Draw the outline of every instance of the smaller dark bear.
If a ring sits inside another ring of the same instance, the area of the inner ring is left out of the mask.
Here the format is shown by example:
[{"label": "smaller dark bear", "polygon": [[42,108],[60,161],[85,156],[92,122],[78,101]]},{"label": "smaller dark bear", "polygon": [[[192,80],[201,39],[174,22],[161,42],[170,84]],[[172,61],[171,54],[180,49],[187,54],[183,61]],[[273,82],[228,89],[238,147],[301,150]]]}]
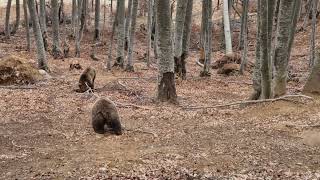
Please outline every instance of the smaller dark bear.
[{"label": "smaller dark bear", "polygon": [[[122,133],[122,127],[120,121],[120,117],[119,117],[117,109],[115,105],[111,100],[103,98],[99,98],[94,105],[92,109],[92,125],[95,132],[101,134],[105,134],[106,130],[111,129],[112,132],[117,135],[121,135]],[[105,128],[105,124],[106,126],[108,128]]]},{"label": "smaller dark bear", "polygon": [[81,75],[79,81],[79,90],[80,88],[79,92],[84,92],[88,90],[89,88],[90,87],[93,92],[94,88],[94,83],[96,75],[96,72],[94,68],[90,67],[89,67],[84,70],[84,71]]}]

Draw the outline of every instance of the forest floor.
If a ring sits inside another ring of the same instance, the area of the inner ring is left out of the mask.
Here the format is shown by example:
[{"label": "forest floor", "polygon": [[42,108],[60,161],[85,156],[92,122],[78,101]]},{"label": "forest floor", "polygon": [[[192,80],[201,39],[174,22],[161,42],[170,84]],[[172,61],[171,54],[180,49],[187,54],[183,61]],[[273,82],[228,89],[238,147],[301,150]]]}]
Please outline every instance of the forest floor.
[{"label": "forest floor", "polygon": [[[48,54],[51,78],[32,85],[33,89],[0,89],[0,179],[101,179],[113,177],[117,179],[130,179],[134,178],[149,179],[157,178],[162,179],[211,178],[232,179],[320,179],[320,138],[319,117],[320,99],[314,95],[314,100],[286,101],[278,101],[270,103],[262,103],[245,106],[229,106],[221,108],[189,110],[182,107],[219,105],[248,99],[252,90],[251,77],[249,71],[242,75],[222,76],[212,69],[212,76],[208,78],[199,78],[200,67],[195,64],[198,55],[193,51],[188,59],[188,75],[186,81],[176,80],[179,105],[163,104],[155,102],[157,69],[145,69],[145,63],[140,59],[145,51],[145,43],[141,43],[144,35],[138,34],[135,57],[136,63],[136,72],[128,73],[121,70],[105,71],[104,61],[92,61],[89,56],[91,50],[90,45],[93,36],[89,34],[82,42],[82,51],[81,58],[70,58],[63,60],[55,60]],[[81,70],[69,70],[69,63],[74,60],[78,60],[83,67],[92,66],[97,70],[96,95],[109,98],[117,103],[138,105],[145,108],[119,107],[121,121],[127,128],[151,132],[151,134],[134,131],[127,131],[121,136],[95,134],[91,126],[91,108],[97,98],[91,94],[75,92]],[[308,31],[297,34],[289,69],[299,78],[288,83],[288,94],[300,93],[308,75]],[[36,63],[35,49],[30,53],[25,50],[25,35],[21,29],[10,41],[2,39],[0,43],[0,56],[11,54],[28,59],[34,64]],[[254,41],[255,37],[254,33],[249,35],[249,60],[254,62]],[[98,54],[105,60],[107,51],[106,47],[99,47]],[[222,57],[224,51],[215,51],[213,61]]]}]

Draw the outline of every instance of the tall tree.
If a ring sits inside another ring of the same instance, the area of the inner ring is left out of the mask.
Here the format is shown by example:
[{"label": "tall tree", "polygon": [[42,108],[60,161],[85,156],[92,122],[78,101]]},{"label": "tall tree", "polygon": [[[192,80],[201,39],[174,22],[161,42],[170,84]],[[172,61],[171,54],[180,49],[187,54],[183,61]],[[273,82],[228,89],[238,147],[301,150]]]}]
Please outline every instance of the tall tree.
[{"label": "tall tree", "polygon": [[275,46],[273,56],[273,60],[275,67],[275,74],[273,83],[274,89],[273,93],[275,97],[283,95],[286,93],[287,72],[289,56],[291,50],[289,48],[290,38],[294,38],[294,36],[290,36],[291,31],[295,31],[296,25],[292,23],[297,21],[293,18],[297,18],[299,16],[295,16],[295,9],[296,11],[295,5],[298,0],[281,0],[280,2],[279,9],[278,22]]},{"label": "tall tree", "polygon": [[5,32],[6,38],[10,39],[11,30],[10,29],[10,16],[11,6],[12,0],[8,0],[7,3],[6,10],[5,25]]},{"label": "tall tree", "polygon": [[262,90],[261,85],[261,73],[260,69],[261,65],[261,38],[260,40],[261,32],[261,0],[258,0],[257,3],[257,21],[256,19],[257,25],[256,46],[256,52],[255,63],[253,73],[253,90],[254,90],[250,98],[251,100],[255,100],[260,99]]},{"label": "tall tree", "polygon": [[193,4],[193,0],[188,0],[187,5],[186,14],[184,24],[182,43],[182,48],[181,61],[183,66],[182,67],[182,75],[183,73],[186,78],[186,58],[188,57],[189,53],[189,47],[191,31],[192,22]]},{"label": "tall tree", "polygon": [[33,29],[33,30],[36,42],[37,50],[38,65],[39,69],[42,69],[46,71],[50,71],[49,70],[47,62],[46,55],[43,42],[42,36],[40,28],[39,21],[37,14],[34,0],[28,0],[28,5],[30,16],[31,21],[32,19]]},{"label": "tall tree", "polygon": [[76,35],[76,26],[77,26],[76,22],[77,16],[76,18],[77,14],[77,0],[72,0],[72,36],[75,37]]},{"label": "tall tree", "polygon": [[240,49],[242,50],[241,61],[240,70],[240,74],[243,74],[247,64],[247,41],[248,21],[247,19],[249,0],[244,0],[243,3],[243,13],[241,19],[242,23],[241,24],[241,32],[240,37],[243,37],[241,38],[240,39]]},{"label": "tall tree", "polygon": [[45,0],[40,0],[40,13],[39,17],[40,25],[42,33],[46,33],[47,32],[46,28],[47,30],[46,25],[46,7]]},{"label": "tall tree", "polygon": [[27,47],[27,51],[30,51],[31,46],[30,31],[29,24],[28,9],[27,4],[27,0],[23,0],[23,2],[24,16],[26,27],[25,25],[26,31]]},{"label": "tall tree", "polygon": [[96,56],[96,48],[97,44],[100,40],[100,8],[101,10],[100,0],[95,0],[95,25],[94,40],[93,51],[92,50],[91,58],[94,60],[98,60],[98,58]]},{"label": "tall tree", "polygon": [[177,3],[176,18],[175,27],[175,31],[174,38],[175,36],[174,48],[174,52],[175,70],[175,74],[176,72],[178,76],[182,77],[182,79],[186,79],[185,73],[184,75],[182,72],[182,67],[184,66],[181,61],[182,49],[183,33],[184,29],[184,25],[186,13],[187,4],[185,0],[178,0]]},{"label": "tall tree", "polygon": [[150,65],[150,56],[151,44],[152,40],[151,42],[152,30],[152,24],[153,8],[153,1],[155,0],[149,0],[148,5],[148,16],[147,25],[148,30],[147,37],[148,35],[147,40],[147,66],[149,69]]},{"label": "tall tree", "polygon": [[[113,14],[111,9],[110,19],[110,23],[112,23],[112,30],[110,40],[109,49],[108,56],[107,65],[106,63],[107,70],[111,70],[112,54],[113,44],[114,34],[116,30],[117,21],[119,20],[117,20],[118,14],[117,16],[118,12],[118,8],[116,11],[116,15],[113,21],[112,20],[112,16]],[[112,2],[111,0],[111,4],[112,6]]]},{"label": "tall tree", "polygon": [[171,29],[170,6],[170,0],[155,0],[156,7],[157,11],[157,25],[159,36],[157,41],[159,46],[159,58],[158,62],[159,66],[158,85],[158,91],[157,96],[158,100],[162,101],[177,102],[177,97],[175,84],[174,71],[174,65],[173,50],[171,38]]},{"label": "tall tree", "polygon": [[118,0],[117,3],[117,26],[117,56],[116,61],[113,66],[117,67],[124,68],[124,54],[125,36],[125,1],[121,0]]},{"label": "tall tree", "polygon": [[212,0],[204,0],[203,2],[205,5],[204,4],[205,10],[204,14],[205,18],[205,23],[203,23],[207,26],[205,26],[204,39],[204,49],[205,55],[203,71],[200,74],[201,77],[208,76],[210,76],[211,75],[210,70],[211,59],[212,49]]},{"label": "tall tree", "polygon": [[56,59],[60,57],[61,57],[61,52],[59,40],[60,39],[59,34],[59,11],[58,0],[51,0],[52,11],[53,17],[52,27],[53,33],[53,45],[52,49],[53,57]]},{"label": "tall tree", "polygon": [[131,25],[129,33],[128,53],[128,62],[126,67],[126,71],[132,72],[134,71],[132,55],[133,55],[133,51],[135,35],[136,26],[136,22],[138,6],[138,0],[132,0],[132,8],[130,17],[131,21]]},{"label": "tall tree", "polygon": [[312,7],[312,28],[310,40],[310,56],[309,65],[311,68],[314,64],[315,54],[315,47],[316,31],[316,26],[317,20],[316,16],[317,12],[317,2],[320,0],[311,0],[312,4],[311,3]]},{"label": "tall tree", "polygon": [[232,45],[231,33],[230,26],[229,9],[229,3],[228,1],[230,0],[224,0],[223,5],[223,11],[224,27],[224,32],[226,48],[226,54],[233,54]]},{"label": "tall tree", "polygon": [[261,98],[263,99],[267,99],[271,98],[272,94],[271,83],[271,69],[272,71],[271,64],[271,43],[272,39],[273,19],[275,3],[275,0],[269,0],[267,1],[261,1],[260,4],[261,2],[260,25],[261,30],[260,35],[261,47],[261,76],[262,94]]},{"label": "tall tree", "polygon": [[19,27],[20,23],[20,0],[16,0],[16,19],[15,24],[11,32],[12,35],[14,35],[17,31]]},{"label": "tall tree", "polygon": [[129,36],[130,26],[129,28],[131,21],[131,16],[132,6],[133,0],[128,0],[128,6],[127,4],[128,9],[125,20],[125,49],[129,48],[128,47]]}]

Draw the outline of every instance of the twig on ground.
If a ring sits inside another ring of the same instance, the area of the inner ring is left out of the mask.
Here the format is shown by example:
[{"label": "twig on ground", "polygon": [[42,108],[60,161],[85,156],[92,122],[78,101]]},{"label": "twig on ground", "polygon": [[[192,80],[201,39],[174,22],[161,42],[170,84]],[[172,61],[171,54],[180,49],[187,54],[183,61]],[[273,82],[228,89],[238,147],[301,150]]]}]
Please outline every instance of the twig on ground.
[{"label": "twig on ground", "polygon": [[32,86],[0,86],[1,89],[38,89],[36,87]]},{"label": "twig on ground", "polygon": [[11,142],[13,146],[18,148],[25,149],[36,149],[34,147],[24,146],[17,145],[14,141],[13,139]]},{"label": "twig on ground", "polygon": [[289,128],[303,128],[301,129],[308,128],[320,128],[320,124],[312,125],[300,125],[286,124],[285,126]]},{"label": "twig on ground", "polygon": [[252,104],[268,102],[273,102],[281,100],[290,100],[286,98],[298,98],[296,97],[305,98],[310,100],[314,99],[312,97],[300,94],[296,94],[298,95],[287,95],[280,97],[272,99],[253,100],[241,101],[240,101],[224,104],[212,106],[207,106],[189,107],[182,107],[182,109],[188,110],[205,109],[210,109],[224,107],[238,105],[248,104]]}]

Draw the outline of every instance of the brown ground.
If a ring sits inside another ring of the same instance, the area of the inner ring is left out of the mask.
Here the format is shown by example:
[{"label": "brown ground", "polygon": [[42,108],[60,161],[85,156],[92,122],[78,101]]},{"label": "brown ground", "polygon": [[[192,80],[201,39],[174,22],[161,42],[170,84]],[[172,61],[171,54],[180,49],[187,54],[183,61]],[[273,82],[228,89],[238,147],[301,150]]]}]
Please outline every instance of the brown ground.
[{"label": "brown ground", "polygon": [[[251,92],[251,76],[248,72],[243,76],[238,75],[227,77],[218,74],[213,70],[211,78],[199,78],[200,69],[195,63],[197,56],[193,51],[188,61],[188,81],[177,81],[177,90],[180,105],[160,104],[154,102],[157,69],[144,70],[144,62],[137,60],[136,73],[127,73],[117,70],[106,72],[102,61],[96,62],[89,59],[91,35],[82,40],[82,58],[78,59],[83,67],[92,66],[97,69],[96,94],[101,97],[108,97],[116,102],[124,104],[135,104],[149,109],[119,108],[122,123],[128,128],[152,132],[157,135],[128,131],[121,136],[95,134],[90,123],[91,108],[96,98],[89,94],[79,94],[74,91],[81,71],[68,71],[70,59],[62,60],[54,60],[48,55],[52,78],[31,86],[36,89],[0,89],[0,179],[102,179],[112,176],[122,179],[137,177],[144,179],[152,179],[156,177],[161,179],[211,178],[256,179],[260,178],[287,179],[320,179],[320,132],[319,123],[320,98],[314,97],[314,101],[279,101],[270,103],[202,110],[186,110],[181,107],[188,106],[204,106],[221,104],[247,99]],[[292,94],[300,92],[308,74],[307,64],[308,56],[308,32],[299,32],[292,55],[291,70],[298,78],[299,82],[289,82],[288,93]],[[35,49],[30,53],[24,51],[25,45],[24,33],[21,29],[10,41],[0,40],[0,55],[11,54],[26,58],[35,63]],[[139,34],[135,59],[143,56],[145,46],[143,36]],[[107,50],[101,47],[98,51],[100,56],[105,58]],[[119,77],[143,77],[152,79],[122,79],[118,81]],[[221,58],[223,51],[215,51],[213,59]],[[250,46],[249,59],[253,61],[254,47]],[[250,35],[250,44],[254,45],[255,33]],[[220,46],[216,42],[215,50]]]}]

